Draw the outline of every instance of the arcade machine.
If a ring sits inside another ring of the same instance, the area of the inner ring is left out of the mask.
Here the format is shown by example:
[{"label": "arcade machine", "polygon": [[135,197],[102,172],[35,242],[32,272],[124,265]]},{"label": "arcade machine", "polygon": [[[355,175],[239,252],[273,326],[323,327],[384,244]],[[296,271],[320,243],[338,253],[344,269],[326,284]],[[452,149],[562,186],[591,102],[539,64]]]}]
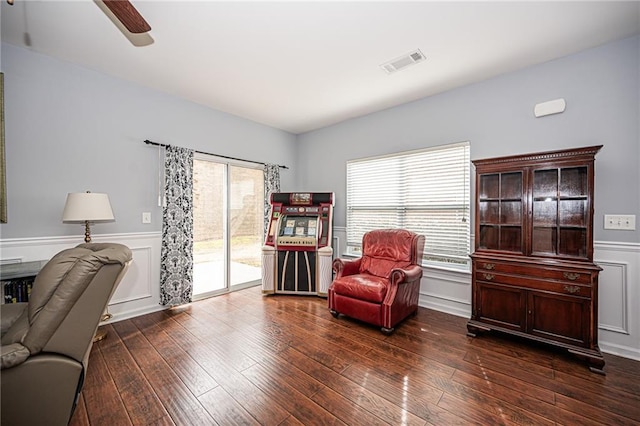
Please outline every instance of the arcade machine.
[{"label": "arcade machine", "polygon": [[334,197],[333,193],[272,193],[270,199],[271,208],[269,225],[262,253],[262,294],[272,294],[276,293],[326,296],[328,288],[332,281],[332,228]]}]

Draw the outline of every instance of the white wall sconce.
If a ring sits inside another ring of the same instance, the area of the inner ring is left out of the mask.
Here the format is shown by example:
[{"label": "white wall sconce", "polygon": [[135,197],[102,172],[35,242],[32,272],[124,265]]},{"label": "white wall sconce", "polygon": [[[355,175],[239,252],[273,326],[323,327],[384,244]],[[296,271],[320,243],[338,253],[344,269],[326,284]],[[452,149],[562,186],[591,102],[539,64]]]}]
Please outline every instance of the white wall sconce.
[{"label": "white wall sconce", "polygon": [[566,101],[562,98],[557,99],[541,103],[535,105],[534,110],[534,114],[536,118],[538,118],[549,115],[561,113],[565,111],[566,107]]}]

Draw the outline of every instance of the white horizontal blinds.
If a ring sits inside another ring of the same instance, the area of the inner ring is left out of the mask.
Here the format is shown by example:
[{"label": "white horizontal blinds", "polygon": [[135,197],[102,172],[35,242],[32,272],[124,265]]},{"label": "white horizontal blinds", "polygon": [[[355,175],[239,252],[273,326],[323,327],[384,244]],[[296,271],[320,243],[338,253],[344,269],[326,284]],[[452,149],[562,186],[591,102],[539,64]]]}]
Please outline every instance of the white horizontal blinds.
[{"label": "white horizontal blinds", "polygon": [[404,228],[426,236],[425,261],[466,264],[468,259],[469,243],[469,143],[465,142],[426,150],[407,152],[388,156],[351,161],[347,162],[347,244],[351,250],[358,251],[364,233],[372,229],[389,228]]}]

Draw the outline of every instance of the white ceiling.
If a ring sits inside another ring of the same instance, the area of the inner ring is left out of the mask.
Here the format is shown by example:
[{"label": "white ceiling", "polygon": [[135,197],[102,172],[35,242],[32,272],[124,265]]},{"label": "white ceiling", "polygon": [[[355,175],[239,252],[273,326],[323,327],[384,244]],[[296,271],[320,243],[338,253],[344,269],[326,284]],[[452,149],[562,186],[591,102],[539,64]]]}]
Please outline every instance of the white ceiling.
[{"label": "white ceiling", "polygon": [[[640,31],[640,1],[539,2],[401,2],[397,1],[247,2],[131,0],[151,26],[152,44],[136,48],[114,25],[96,2],[89,0],[63,1],[16,0],[12,7],[2,0],[2,41],[75,63],[223,111],[297,134],[418,99],[635,34]],[[420,48],[428,59],[389,76],[378,65]],[[25,32],[30,40],[30,46],[25,46]]]}]

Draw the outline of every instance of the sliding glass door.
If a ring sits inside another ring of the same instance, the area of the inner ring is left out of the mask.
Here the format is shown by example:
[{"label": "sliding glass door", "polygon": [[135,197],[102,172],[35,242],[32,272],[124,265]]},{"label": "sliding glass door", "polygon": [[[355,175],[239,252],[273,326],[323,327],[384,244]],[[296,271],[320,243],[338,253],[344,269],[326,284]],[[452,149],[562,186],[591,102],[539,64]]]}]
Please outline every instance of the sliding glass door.
[{"label": "sliding glass door", "polygon": [[230,165],[229,170],[230,183],[229,188],[230,207],[229,212],[229,232],[230,274],[229,281],[231,286],[244,286],[249,283],[261,280],[261,249],[263,242],[264,205],[264,178],[262,169],[254,169]]},{"label": "sliding glass door", "polygon": [[255,168],[221,161],[212,156],[197,155],[194,161],[193,185],[194,213],[194,298],[197,299],[236,289],[259,284],[261,277],[261,250],[263,235],[263,168]]}]

